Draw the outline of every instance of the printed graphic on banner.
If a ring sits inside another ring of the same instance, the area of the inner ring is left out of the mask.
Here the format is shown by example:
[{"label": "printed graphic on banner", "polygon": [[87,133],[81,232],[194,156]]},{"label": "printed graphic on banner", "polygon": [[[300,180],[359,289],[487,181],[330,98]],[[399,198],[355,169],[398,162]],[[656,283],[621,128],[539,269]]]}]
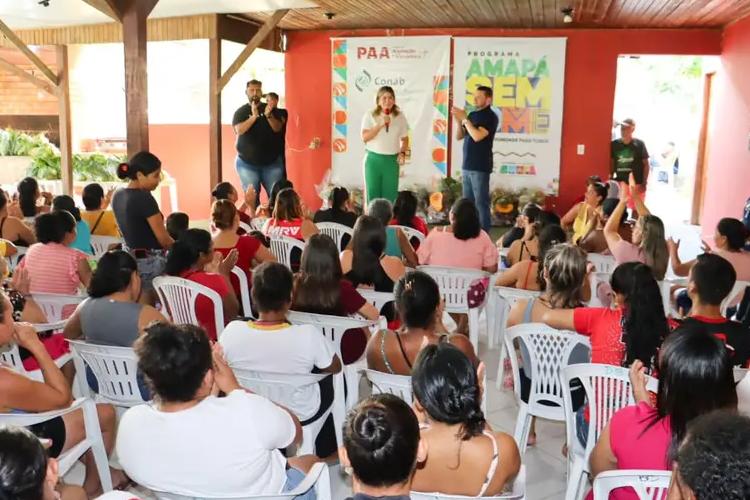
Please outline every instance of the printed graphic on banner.
[{"label": "printed graphic on banner", "polygon": [[[499,124],[493,147],[494,167],[491,185],[509,188],[527,188],[541,189],[550,194],[558,194],[563,101],[565,52],[565,38],[455,38],[454,43],[454,105],[465,108],[470,112],[473,108],[473,93],[478,86],[487,86],[493,90],[493,109],[499,117]],[[462,164],[462,149],[456,140],[453,146],[453,172],[459,172]]]},{"label": "printed graphic on banner", "polygon": [[363,168],[365,145],[361,138],[361,125],[364,116],[375,108],[377,89],[386,85],[394,88],[397,104],[409,123],[409,140],[411,153],[402,169],[400,184],[402,188],[432,184],[434,178],[446,175],[448,162],[448,130],[450,37],[369,37],[365,38],[336,38],[331,40],[332,96],[332,182],[348,186],[362,187],[364,183]]}]

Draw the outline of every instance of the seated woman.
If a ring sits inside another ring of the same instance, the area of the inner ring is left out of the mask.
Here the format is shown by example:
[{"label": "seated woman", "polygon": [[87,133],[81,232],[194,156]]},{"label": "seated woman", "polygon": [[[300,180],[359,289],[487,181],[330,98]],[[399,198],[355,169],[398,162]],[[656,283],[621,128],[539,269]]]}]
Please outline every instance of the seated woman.
[{"label": "seated woman", "polygon": [[[579,240],[579,246],[589,253],[609,254],[609,250],[603,229],[618,204],[618,199],[612,198],[607,198],[602,202],[601,209],[601,216],[598,216],[596,226],[591,225],[591,230]],[[627,213],[623,210],[619,223],[618,231],[623,240],[630,242],[633,234],[631,226],[627,224]]]},{"label": "seated woman", "polygon": [[[622,188],[619,202],[603,229],[609,250],[619,265],[628,262],[641,262],[650,267],[656,280],[664,279],[669,259],[669,255],[665,238],[665,232],[663,222],[657,216],[652,216],[639,196],[632,197],[639,217],[632,231],[632,244],[621,237],[619,230],[621,219],[628,203],[628,190]],[[631,183],[630,192],[637,192],[637,188],[631,173],[630,179]]]},{"label": "seated woman", "polygon": [[9,214],[9,200],[4,191],[0,191],[0,238],[7,240],[17,247],[27,247],[36,242],[36,238],[32,230],[20,219]]},{"label": "seated woman", "polygon": [[[165,271],[167,275],[176,276],[196,282],[213,290],[219,294],[222,300],[223,312],[223,324],[225,325],[235,318],[239,310],[239,302],[232,286],[230,278],[231,270],[237,262],[237,250],[231,250],[225,258],[219,253],[214,251],[210,233],[201,229],[189,229],[174,243],[167,256]],[[198,322],[204,328],[211,339],[216,341],[218,333],[216,329],[213,303],[206,296],[198,296],[195,306],[195,311]]]},{"label": "seated woman", "polygon": [[575,245],[591,231],[596,228],[601,218],[601,207],[602,203],[607,197],[608,186],[600,182],[587,183],[587,187],[583,201],[573,206],[561,219],[561,225],[565,228],[572,228],[573,232],[571,240]]},{"label": "seated woman", "polygon": [[515,225],[506,232],[501,238],[496,241],[497,248],[508,248],[517,240],[522,239],[525,233],[525,227],[528,218],[534,223],[537,215],[543,210],[539,206],[533,203],[527,203],[518,215],[517,214]]},{"label": "seated woman", "polygon": [[[32,177],[26,177],[19,182],[17,186],[18,200],[21,212],[24,218],[24,222],[31,224],[37,215],[50,212],[50,208],[52,204],[53,195],[48,192],[41,192],[37,180]],[[41,197],[44,200],[43,205],[39,206],[38,201]]]},{"label": "seated woman", "polygon": [[[331,341],[323,337],[316,327],[309,325],[293,325],[285,320],[292,301],[293,277],[289,269],[278,263],[264,263],[254,271],[252,293],[253,303],[259,314],[259,319],[254,321],[235,321],[228,325],[220,340],[227,361],[231,367],[258,371],[295,374],[324,373],[334,374],[341,371],[341,362]],[[320,381],[319,386],[308,386],[296,389],[289,409],[303,422],[316,420],[333,402],[333,385],[330,377]],[[327,457],[336,451],[336,441],[332,418],[330,416],[316,442],[316,454],[321,457]]]},{"label": "seated woman", "polygon": [[362,286],[374,288],[375,291],[392,292],[395,284],[405,273],[405,268],[400,259],[395,257],[385,255],[386,237],[385,229],[380,220],[374,217],[363,215],[357,221],[354,228],[352,240],[349,247],[342,252],[340,256],[342,270],[346,278],[356,287]]},{"label": "seated woman", "polygon": [[91,269],[87,259],[87,255],[68,246],[76,239],[76,222],[72,214],[66,211],[54,211],[50,213],[39,215],[35,222],[35,231],[38,242],[31,246],[24,257],[20,262],[18,268],[27,270],[30,282],[29,289],[31,293],[51,293],[71,295],[77,295],[80,286],[88,287],[91,276]]},{"label": "seated woman", "polygon": [[81,217],[80,210],[76,206],[72,197],[65,195],[59,195],[54,198],[52,208],[55,211],[67,211],[76,219],[76,238],[69,246],[89,255],[92,255],[91,238],[91,233],[88,225]]},{"label": "seated woman", "polygon": [[558,225],[551,225],[546,227],[539,235],[539,254],[538,258],[523,260],[515,264],[500,274],[495,282],[496,286],[511,287],[526,290],[543,290],[545,283],[543,273],[540,273],[540,262],[544,262],[547,252],[554,246],[565,242],[566,235],[563,229]]},{"label": "seated woman", "polygon": [[408,500],[413,477],[418,464],[427,459],[427,448],[420,439],[419,423],[410,406],[401,399],[391,394],[378,394],[361,402],[348,414],[343,431],[343,445],[339,450],[340,461],[345,471],[352,476],[352,489],[355,495],[349,500]]},{"label": "seated woman", "polygon": [[463,334],[442,334],[445,330],[442,324],[443,305],[437,283],[426,273],[419,271],[412,271],[399,280],[395,290],[396,308],[403,324],[399,331],[381,330],[370,338],[366,351],[368,368],[387,373],[403,375],[409,375],[425,339],[428,343],[433,344],[445,341],[456,346],[477,366],[478,361],[470,340]]},{"label": "seated woman", "polygon": [[402,229],[389,225],[393,217],[393,212],[391,203],[387,199],[381,198],[373,199],[369,204],[367,214],[378,219],[385,228],[386,238],[385,255],[402,259],[408,267],[416,267],[418,264],[417,256],[412,245]]},{"label": "seated woman", "polygon": [[521,261],[526,260],[535,260],[539,254],[539,243],[538,238],[541,228],[538,221],[541,210],[537,205],[527,204],[519,217],[520,221],[520,227],[523,231],[521,237],[510,243],[506,259],[509,266],[512,266]]},{"label": "seated woman", "polygon": [[429,231],[425,220],[416,215],[418,204],[417,198],[413,192],[408,190],[400,191],[399,192],[393,205],[393,218],[390,220],[389,225],[399,225],[412,228],[420,232],[426,237]]},{"label": "seated woman", "polygon": [[483,363],[477,371],[468,358],[456,347],[443,343],[425,346],[419,354],[412,372],[412,383],[414,398],[413,406],[420,422],[421,436],[429,451],[427,459],[415,474],[412,487],[415,491],[436,492],[450,495],[481,496],[496,496],[506,491],[519,471],[521,462],[518,448],[513,437],[503,432],[493,432],[481,410]]},{"label": "seated woman", "polygon": [[[257,194],[252,183],[243,195],[242,205],[236,209],[241,222],[245,224],[250,224],[250,221],[255,217],[255,213],[257,200]],[[214,201],[227,200],[235,207],[239,199],[239,195],[237,191],[231,183],[225,181],[217,184],[211,193]],[[245,234],[243,232],[239,234]]]},{"label": "seated woman", "polygon": [[[630,378],[637,405],[626,407],[616,412],[602,431],[590,458],[590,463],[592,478],[607,470],[630,469],[671,470],[673,462],[669,452],[674,452],[687,434],[689,424],[697,417],[718,409],[736,411],[737,401],[732,367],[727,350],[721,341],[701,331],[670,335],[664,343],[659,356],[659,384],[655,408],[651,402],[651,397],[647,389],[643,365],[635,359],[630,370]],[[620,488],[611,493],[610,498],[618,500],[639,498],[631,488]]]},{"label": "seated woman", "polygon": [[[67,408],[72,402],[72,397],[70,384],[48,353],[33,326],[26,323],[14,323],[12,316],[13,308],[5,294],[0,291],[0,346],[12,342],[25,349],[34,357],[42,371],[44,382],[37,382],[4,365],[0,365],[0,410],[7,412],[43,412]],[[37,437],[52,440],[48,455],[54,458],[78,444],[85,436],[85,432],[82,410],[76,411],[30,427],[30,429]],[[97,408],[102,437],[108,454],[114,445],[115,417],[114,407],[101,403]],[[82,457],[86,470],[86,475],[83,486],[89,496],[95,496],[102,490],[91,450]],[[121,471],[111,469],[113,485],[121,485],[126,479]],[[12,495],[7,498],[19,498]]]},{"label": "seated woman", "polygon": [[357,218],[357,216],[352,209],[349,191],[344,187],[337,186],[333,188],[329,197],[329,208],[323,210],[322,208],[315,212],[313,220],[314,223],[327,222],[337,223],[348,227],[353,228]]},{"label": "seated woman", "polygon": [[313,234],[318,234],[318,230],[314,223],[305,217],[300,198],[296,192],[291,188],[287,188],[280,191],[277,196],[274,207],[273,216],[265,222],[262,232],[269,237],[278,236],[283,236],[303,241],[307,241]]},{"label": "seated woman", "polygon": [[[350,281],[344,278],[336,245],[331,238],[326,235],[318,234],[311,237],[303,251],[300,269],[295,277],[293,297],[291,309],[297,311],[338,316],[347,316],[358,314],[370,320],[378,320],[379,311],[362,297]],[[368,332],[360,329],[346,331],[341,341],[342,360],[344,364],[350,364],[358,360],[364,352],[369,336]]]},{"label": "seated woman", "polygon": [[[218,345],[212,346],[205,332],[197,326],[156,323],[148,328],[135,344],[139,368],[156,396],[152,404],[135,406],[127,410],[118,423],[117,455],[124,469],[133,480],[146,488],[198,498],[272,496],[291,490],[300,483],[312,462],[311,457],[285,458],[279,449],[301,443],[302,431],[299,420],[287,410],[258,395],[242,389],[224,358]],[[316,495],[311,491],[295,498],[301,500],[314,500]]]},{"label": "seated woman", "polygon": [[[214,249],[219,252],[225,257],[235,248],[237,252],[237,259],[236,266],[243,270],[247,277],[248,287],[252,280],[252,269],[263,262],[275,262],[277,258],[256,238],[249,235],[239,235],[240,212],[236,209],[235,205],[228,200],[219,200],[213,203],[212,212],[212,222],[217,231],[213,237]],[[240,282],[235,275],[231,274],[230,279],[236,295],[241,297]],[[252,311],[243,311],[244,316],[250,316]]]},{"label": "seated woman", "polygon": [[420,247],[418,252],[419,262],[423,265],[432,265],[476,269],[494,273],[498,270],[498,253],[497,249],[486,232],[481,229],[477,208],[472,201],[466,198],[462,198],[455,203],[450,212],[449,218],[451,225],[442,229],[438,228],[433,229]]},{"label": "seated woman", "polygon": [[97,183],[92,183],[85,186],[82,193],[82,199],[85,209],[81,214],[81,218],[89,225],[91,235],[102,236],[106,236],[120,238],[120,233],[114,213],[107,209],[114,193],[112,188],[105,194],[101,185]]}]

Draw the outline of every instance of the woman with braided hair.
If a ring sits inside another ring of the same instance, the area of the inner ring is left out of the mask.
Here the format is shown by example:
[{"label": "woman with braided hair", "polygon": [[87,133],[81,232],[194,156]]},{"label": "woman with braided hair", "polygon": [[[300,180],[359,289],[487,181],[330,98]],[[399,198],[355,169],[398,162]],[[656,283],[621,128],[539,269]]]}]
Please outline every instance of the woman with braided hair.
[{"label": "woman with braided hair", "polygon": [[458,348],[446,343],[425,345],[421,351],[412,372],[412,383],[414,398],[414,409],[420,422],[422,440],[426,443],[429,453],[424,465],[417,470],[413,483],[413,491],[435,491],[449,495],[488,496],[500,495],[517,475],[520,467],[519,451],[513,437],[503,432],[493,432],[487,423],[481,407],[483,364],[476,371],[468,358]]}]

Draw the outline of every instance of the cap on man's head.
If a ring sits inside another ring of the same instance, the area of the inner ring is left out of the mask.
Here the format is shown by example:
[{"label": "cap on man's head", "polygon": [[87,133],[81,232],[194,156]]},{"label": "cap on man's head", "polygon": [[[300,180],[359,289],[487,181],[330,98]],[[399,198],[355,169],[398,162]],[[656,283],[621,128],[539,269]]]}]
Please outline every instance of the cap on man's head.
[{"label": "cap on man's head", "polygon": [[623,126],[635,127],[635,121],[631,118],[624,118],[626,119],[620,121],[619,124],[619,125]]}]

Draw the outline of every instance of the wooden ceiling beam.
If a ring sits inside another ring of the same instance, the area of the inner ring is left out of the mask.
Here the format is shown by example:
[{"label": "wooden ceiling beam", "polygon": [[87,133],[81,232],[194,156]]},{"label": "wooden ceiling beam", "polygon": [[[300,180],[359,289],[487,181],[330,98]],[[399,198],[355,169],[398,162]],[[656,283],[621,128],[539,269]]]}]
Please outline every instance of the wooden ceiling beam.
[{"label": "wooden ceiling beam", "polygon": [[54,72],[32,51],[28,47],[5,23],[0,20],[0,30],[11,43],[26,56],[37,69],[42,72],[47,79],[56,87],[58,83],[58,79]]},{"label": "wooden ceiling beam", "polygon": [[0,66],[19,77],[29,82],[52,95],[57,97],[56,87],[45,80],[36,77],[21,68],[1,57],[0,58]]},{"label": "wooden ceiling beam", "polygon": [[122,22],[122,13],[121,6],[114,0],[83,0],[84,2],[117,22]]},{"label": "wooden ceiling beam", "polygon": [[289,11],[289,9],[281,9],[275,11],[258,30],[253,36],[242,51],[219,80],[216,92],[220,92],[253,52],[257,48],[262,44],[265,39],[276,27],[283,18]]}]

